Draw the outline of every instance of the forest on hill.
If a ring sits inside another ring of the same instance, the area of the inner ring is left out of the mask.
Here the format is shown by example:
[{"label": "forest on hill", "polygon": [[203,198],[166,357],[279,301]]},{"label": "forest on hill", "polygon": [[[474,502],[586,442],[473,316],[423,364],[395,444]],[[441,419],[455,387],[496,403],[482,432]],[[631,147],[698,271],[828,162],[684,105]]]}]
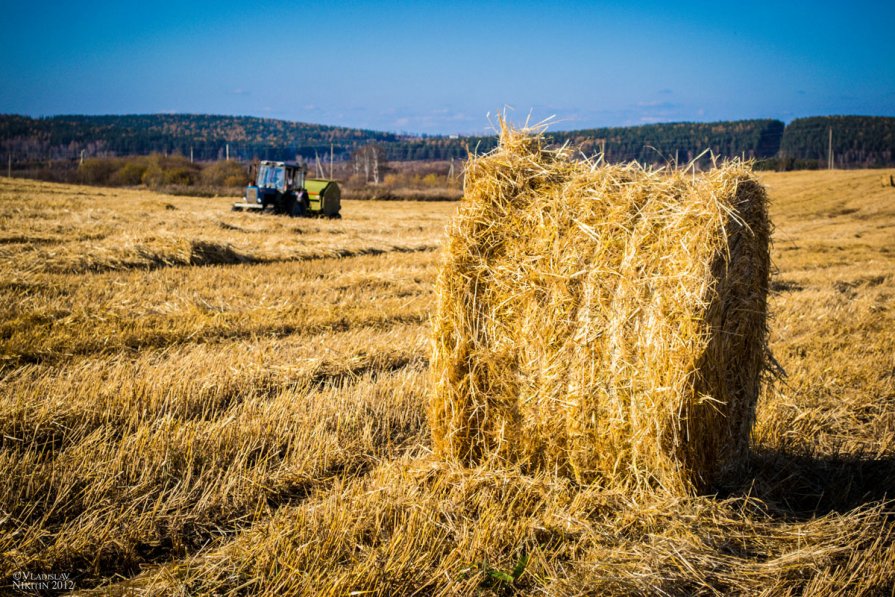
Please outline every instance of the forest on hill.
[{"label": "forest on hill", "polygon": [[677,160],[680,164],[691,161],[707,150],[717,156],[729,157],[764,158],[773,157],[777,153],[784,130],[784,123],[778,120],[765,119],[706,123],[667,123],[628,127],[602,128],[553,133],[549,135],[561,144],[567,142],[579,148],[586,155],[601,151],[601,143],[605,145],[605,157],[608,162],[622,162],[635,160],[641,163],[665,163]]},{"label": "forest on hill", "polygon": [[785,128],[779,152],[781,159],[811,161],[826,163],[831,131],[835,167],[882,167],[895,164],[895,117],[829,116],[827,117],[813,117],[794,120]]},{"label": "forest on hill", "polygon": [[[0,115],[0,150],[13,165],[27,167],[37,162],[76,160],[83,158],[146,155],[154,153],[185,156],[197,161],[269,159],[290,159],[350,161],[362,148],[373,146],[389,161],[439,161],[465,158],[470,151],[485,152],[496,146],[496,136],[418,136],[253,117],[176,114],[154,114],[150,115],[29,117],[16,115]],[[797,119],[787,125],[778,120],[769,119],[698,123],[673,123],[549,132],[547,137],[556,144],[567,143],[589,157],[603,151],[608,162],[636,160],[644,164],[686,163],[700,156],[704,164],[713,156],[756,158],[760,167],[776,169],[815,168],[826,164],[830,129],[836,167],[877,167],[895,164],[895,117],[833,116]]]},{"label": "forest on hill", "polygon": [[299,155],[311,159],[317,154],[329,154],[331,145],[342,155],[369,143],[391,144],[399,141],[399,136],[391,133],[252,117],[178,114],[152,114],[147,115],[97,116],[58,116],[34,119],[16,115],[0,115],[0,139],[4,149],[22,159],[76,159],[84,151],[86,157],[106,157],[136,155],[147,155],[151,153],[191,155],[198,161],[212,161],[227,158],[228,146],[230,158],[292,159]]}]

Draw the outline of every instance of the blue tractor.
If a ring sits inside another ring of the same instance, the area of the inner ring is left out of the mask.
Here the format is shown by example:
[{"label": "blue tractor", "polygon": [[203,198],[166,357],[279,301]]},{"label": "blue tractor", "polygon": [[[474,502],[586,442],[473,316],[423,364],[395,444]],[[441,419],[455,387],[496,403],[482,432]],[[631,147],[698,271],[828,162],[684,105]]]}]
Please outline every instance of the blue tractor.
[{"label": "blue tractor", "polygon": [[276,213],[294,216],[326,216],[336,218],[340,217],[340,190],[336,181],[317,179],[306,179],[306,166],[297,162],[261,161],[258,166],[254,184],[247,186],[243,200],[232,205],[234,210],[252,210],[261,211],[270,210]]}]

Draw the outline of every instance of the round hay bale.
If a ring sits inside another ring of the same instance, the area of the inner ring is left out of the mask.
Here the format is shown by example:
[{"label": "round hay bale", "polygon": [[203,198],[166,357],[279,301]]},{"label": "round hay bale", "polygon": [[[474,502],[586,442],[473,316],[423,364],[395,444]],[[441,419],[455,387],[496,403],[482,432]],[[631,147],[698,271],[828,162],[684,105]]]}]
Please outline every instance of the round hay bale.
[{"label": "round hay bale", "polygon": [[573,160],[562,150],[546,150],[540,136],[503,128],[499,149],[467,163],[464,201],[450,229],[445,258],[438,279],[433,348],[434,393],[429,412],[435,451],[441,456],[474,464],[492,458],[614,487],[660,488],[684,494],[704,488],[727,466],[740,460],[747,450],[765,357],[770,233],[766,194],[747,165],[735,160],[701,175],[685,171],[648,171],[637,165],[597,165]]}]

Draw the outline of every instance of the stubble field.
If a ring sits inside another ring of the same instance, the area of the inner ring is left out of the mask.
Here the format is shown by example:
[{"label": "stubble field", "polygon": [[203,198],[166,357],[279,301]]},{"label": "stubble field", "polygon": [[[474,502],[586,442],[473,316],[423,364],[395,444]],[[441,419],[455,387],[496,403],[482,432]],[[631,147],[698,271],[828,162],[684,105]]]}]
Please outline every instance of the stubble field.
[{"label": "stubble field", "polygon": [[774,224],[771,348],[777,362],[759,404],[751,458],[707,496],[625,495],[547,475],[531,477],[513,469],[467,469],[432,458],[427,424],[429,325],[440,246],[456,203],[344,202],[342,220],[294,219],[229,212],[230,199],[180,198],[151,193],[0,179],[0,586],[7,592],[23,574],[70,573],[76,590],[104,594],[504,594],[851,594],[892,595],[895,587],[895,482],[895,188],[882,188],[878,171],[766,173]]}]

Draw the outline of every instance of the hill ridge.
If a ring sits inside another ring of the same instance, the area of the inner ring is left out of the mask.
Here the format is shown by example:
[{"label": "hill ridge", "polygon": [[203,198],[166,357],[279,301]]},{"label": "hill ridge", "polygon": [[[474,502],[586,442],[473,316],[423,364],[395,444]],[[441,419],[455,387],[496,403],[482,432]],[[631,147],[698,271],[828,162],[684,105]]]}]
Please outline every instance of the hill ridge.
[{"label": "hill ridge", "polygon": [[[352,153],[369,144],[381,145],[387,159],[399,161],[464,159],[471,147],[485,152],[495,147],[497,136],[415,135],[253,116],[164,113],[116,115],[61,115],[35,118],[19,115],[0,115],[0,149],[15,161],[75,159],[85,156],[145,155],[154,152],[188,154],[201,161],[223,159],[226,155],[238,159],[289,159],[300,157],[309,160],[334,154],[335,160],[348,160]],[[718,157],[777,158],[791,163],[826,160],[828,129],[834,127],[833,149],[839,166],[883,166],[895,163],[895,118],[864,116],[825,116],[795,119],[788,125],[777,119],[748,119],[731,121],[658,123],[626,127],[604,127],[565,131],[550,131],[546,137],[557,143],[570,143],[585,154],[594,154],[604,146],[607,160],[659,164],[674,160],[687,163],[708,149]]]}]

